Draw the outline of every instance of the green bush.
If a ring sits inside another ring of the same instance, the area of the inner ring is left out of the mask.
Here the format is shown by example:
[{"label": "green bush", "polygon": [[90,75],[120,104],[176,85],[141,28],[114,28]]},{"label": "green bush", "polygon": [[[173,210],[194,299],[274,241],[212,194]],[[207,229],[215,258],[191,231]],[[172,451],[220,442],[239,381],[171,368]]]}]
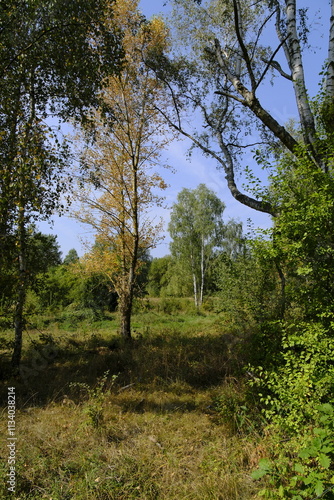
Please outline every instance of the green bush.
[{"label": "green bush", "polygon": [[175,313],[180,311],[182,307],[179,299],[175,298],[162,298],[160,301],[159,306],[159,310],[164,313],[167,314],[175,314]]},{"label": "green bush", "polygon": [[259,468],[252,473],[253,479],[266,478],[267,486],[260,491],[260,496],[269,499],[314,500],[318,498],[322,498],[327,500],[334,499],[334,407],[329,404],[324,404],[314,408],[315,417],[311,426],[307,426],[289,441],[283,440],[280,431],[276,435],[275,450],[271,459],[260,459]]},{"label": "green bush", "polygon": [[314,418],[317,412],[316,408],[323,403],[334,403],[334,340],[332,336],[322,324],[314,322],[315,323],[303,323],[296,325],[286,325],[283,332],[280,356],[280,363],[273,363],[271,370],[258,367],[254,369],[258,376],[257,380],[252,383],[264,389],[265,393],[260,393],[260,402],[265,405],[265,414],[267,418],[289,433],[298,432],[306,423]]},{"label": "green bush", "polygon": [[88,308],[84,309],[76,309],[70,306],[66,309],[62,311],[59,315],[57,319],[59,323],[61,323],[63,328],[71,330],[76,329],[83,321],[87,321],[92,323],[96,318],[93,310]]}]

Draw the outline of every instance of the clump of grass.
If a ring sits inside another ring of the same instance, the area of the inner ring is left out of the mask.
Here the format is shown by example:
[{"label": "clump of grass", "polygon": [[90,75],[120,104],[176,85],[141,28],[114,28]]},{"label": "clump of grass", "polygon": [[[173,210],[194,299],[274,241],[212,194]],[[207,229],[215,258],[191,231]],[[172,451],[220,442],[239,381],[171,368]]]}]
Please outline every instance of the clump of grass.
[{"label": "clump of grass", "polygon": [[246,435],[251,434],[255,435],[261,432],[266,423],[264,418],[251,392],[242,380],[232,379],[227,379],[222,385],[218,395],[213,399],[213,408],[215,409],[217,418],[229,428],[232,434]]}]

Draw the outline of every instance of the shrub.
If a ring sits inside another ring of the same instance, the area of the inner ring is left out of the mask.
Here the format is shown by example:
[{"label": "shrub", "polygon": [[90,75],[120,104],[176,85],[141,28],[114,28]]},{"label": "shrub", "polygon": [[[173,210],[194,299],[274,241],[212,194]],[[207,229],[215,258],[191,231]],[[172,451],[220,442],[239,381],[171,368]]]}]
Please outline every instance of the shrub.
[{"label": "shrub", "polygon": [[329,500],[334,498],[333,484],[334,446],[333,436],[334,426],[334,408],[329,404],[323,404],[314,409],[318,416],[314,419],[312,427],[307,426],[292,439],[287,441],[282,440],[281,432],[276,433],[276,440],[272,460],[264,459],[260,460],[258,469],[251,474],[254,479],[266,478],[268,484],[259,494],[265,498],[270,499],[279,498],[297,500],[323,498]]}]

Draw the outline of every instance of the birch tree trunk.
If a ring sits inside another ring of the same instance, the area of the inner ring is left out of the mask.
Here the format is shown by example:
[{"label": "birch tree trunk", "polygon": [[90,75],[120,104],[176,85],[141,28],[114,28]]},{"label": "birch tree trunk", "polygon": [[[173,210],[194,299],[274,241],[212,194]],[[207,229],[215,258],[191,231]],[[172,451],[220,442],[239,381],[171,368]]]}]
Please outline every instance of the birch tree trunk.
[{"label": "birch tree trunk", "polygon": [[325,93],[326,99],[333,99],[334,95],[334,0],[331,0],[331,10],[330,23],[329,40],[328,51],[327,68],[327,72],[325,86]]},{"label": "birch tree trunk", "polygon": [[21,208],[19,214],[18,226],[17,230],[18,234],[17,244],[18,252],[19,269],[18,286],[17,299],[14,316],[14,327],[15,335],[13,352],[11,362],[13,369],[17,370],[20,364],[22,348],[22,344],[24,324],[24,316],[23,314],[27,290],[27,277],[26,254],[26,246],[25,215],[24,208]]},{"label": "birch tree trunk", "polygon": [[199,304],[198,289],[198,285],[197,281],[196,272],[195,258],[193,253],[191,253],[190,257],[192,274],[193,284],[194,298],[194,302],[197,309]]},{"label": "birch tree trunk", "polygon": [[296,0],[286,0],[286,17],[288,49],[285,53],[288,59],[287,61],[290,67],[296,101],[302,127],[305,144],[310,145],[315,156],[317,156],[314,147],[316,136],[314,117],[310,107],[309,99],[307,93],[301,49],[299,38],[297,31],[296,6]]},{"label": "birch tree trunk", "polygon": [[193,284],[194,296],[194,300],[196,308],[198,308],[198,292],[197,281],[195,273],[193,273]]},{"label": "birch tree trunk", "polygon": [[204,289],[205,273],[205,251],[204,253],[205,247],[204,236],[202,236],[201,241],[201,274],[200,293],[199,306],[201,306],[203,302]]},{"label": "birch tree trunk", "polygon": [[[159,61],[150,63],[158,77],[162,79],[169,94],[172,112],[161,112],[165,119],[173,128],[186,137],[207,156],[217,161],[224,169],[228,187],[233,197],[239,202],[253,209],[275,216],[279,215],[279,207],[273,205],[267,197],[257,199],[239,189],[235,177],[235,171],[244,151],[254,152],[254,146],[271,148],[273,143],[297,156],[301,153],[298,146],[306,146],[309,158],[315,166],[324,172],[328,172],[330,151],[326,149],[319,139],[314,111],[310,104],[305,78],[305,68],[302,55],[302,45],[307,38],[307,26],[303,26],[302,11],[298,9],[296,0],[277,0],[255,2],[234,0],[223,2],[208,1],[206,5],[192,0],[176,0],[175,5],[175,25],[180,44],[186,48],[182,59],[175,53],[175,59],[171,59],[171,66],[180,76],[173,80],[159,65]],[[299,115],[302,141],[267,108],[260,92],[269,73],[278,73],[280,78],[290,81]],[[321,117],[330,133],[334,132],[334,0],[331,1],[329,40],[323,96],[325,100]],[[194,129],[189,123],[187,112],[194,107],[202,114],[204,132],[196,124]],[[268,46],[264,32],[276,28],[277,41]],[[284,69],[277,60],[283,49],[288,70]],[[254,144],[249,138],[253,133],[259,137]]]}]

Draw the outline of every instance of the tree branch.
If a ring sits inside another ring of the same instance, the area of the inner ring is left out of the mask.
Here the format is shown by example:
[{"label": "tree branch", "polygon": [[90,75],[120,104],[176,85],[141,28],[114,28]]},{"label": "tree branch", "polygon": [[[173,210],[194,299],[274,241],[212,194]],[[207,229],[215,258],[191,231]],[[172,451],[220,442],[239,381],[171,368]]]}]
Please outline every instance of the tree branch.
[{"label": "tree branch", "polygon": [[293,81],[292,76],[288,74],[283,70],[278,62],[273,60],[274,57],[278,51],[282,46],[282,42],[278,48],[272,55],[270,59],[268,60],[264,58],[261,59],[267,66],[262,75],[258,83],[258,86],[261,81],[262,81],[270,66],[277,70],[283,77],[291,81]]},{"label": "tree branch", "polygon": [[226,177],[228,187],[232,195],[236,200],[253,209],[275,216],[276,212],[269,202],[257,200],[247,195],[240,192],[235,183],[233,161],[232,157],[228,149],[224,143],[220,134],[216,133],[220,146],[222,152],[225,158],[225,162],[222,157],[203,144],[193,135],[189,133],[180,126],[175,124],[163,110],[157,108],[171,127],[178,131],[179,133],[188,138],[200,149],[206,154],[213,158],[223,167]]},{"label": "tree branch", "polygon": [[[298,144],[291,134],[273,118],[271,114],[266,111],[261,105],[259,101],[255,96],[253,92],[247,89],[239,79],[229,71],[225,63],[221,49],[219,40],[215,39],[215,45],[217,61],[221,66],[227,78],[238,93],[244,98],[242,99],[231,96],[250,109],[268,129],[272,131],[276,137],[280,139],[283,144],[287,147],[287,149],[293,153]],[[222,91],[216,91],[218,94]]]},{"label": "tree branch", "polygon": [[235,26],[237,38],[242,51],[243,56],[247,67],[248,73],[250,78],[252,91],[255,92],[257,86],[254,74],[248,52],[243,40],[242,35],[240,30],[239,9],[238,0],[233,0],[234,12],[235,22]]}]

